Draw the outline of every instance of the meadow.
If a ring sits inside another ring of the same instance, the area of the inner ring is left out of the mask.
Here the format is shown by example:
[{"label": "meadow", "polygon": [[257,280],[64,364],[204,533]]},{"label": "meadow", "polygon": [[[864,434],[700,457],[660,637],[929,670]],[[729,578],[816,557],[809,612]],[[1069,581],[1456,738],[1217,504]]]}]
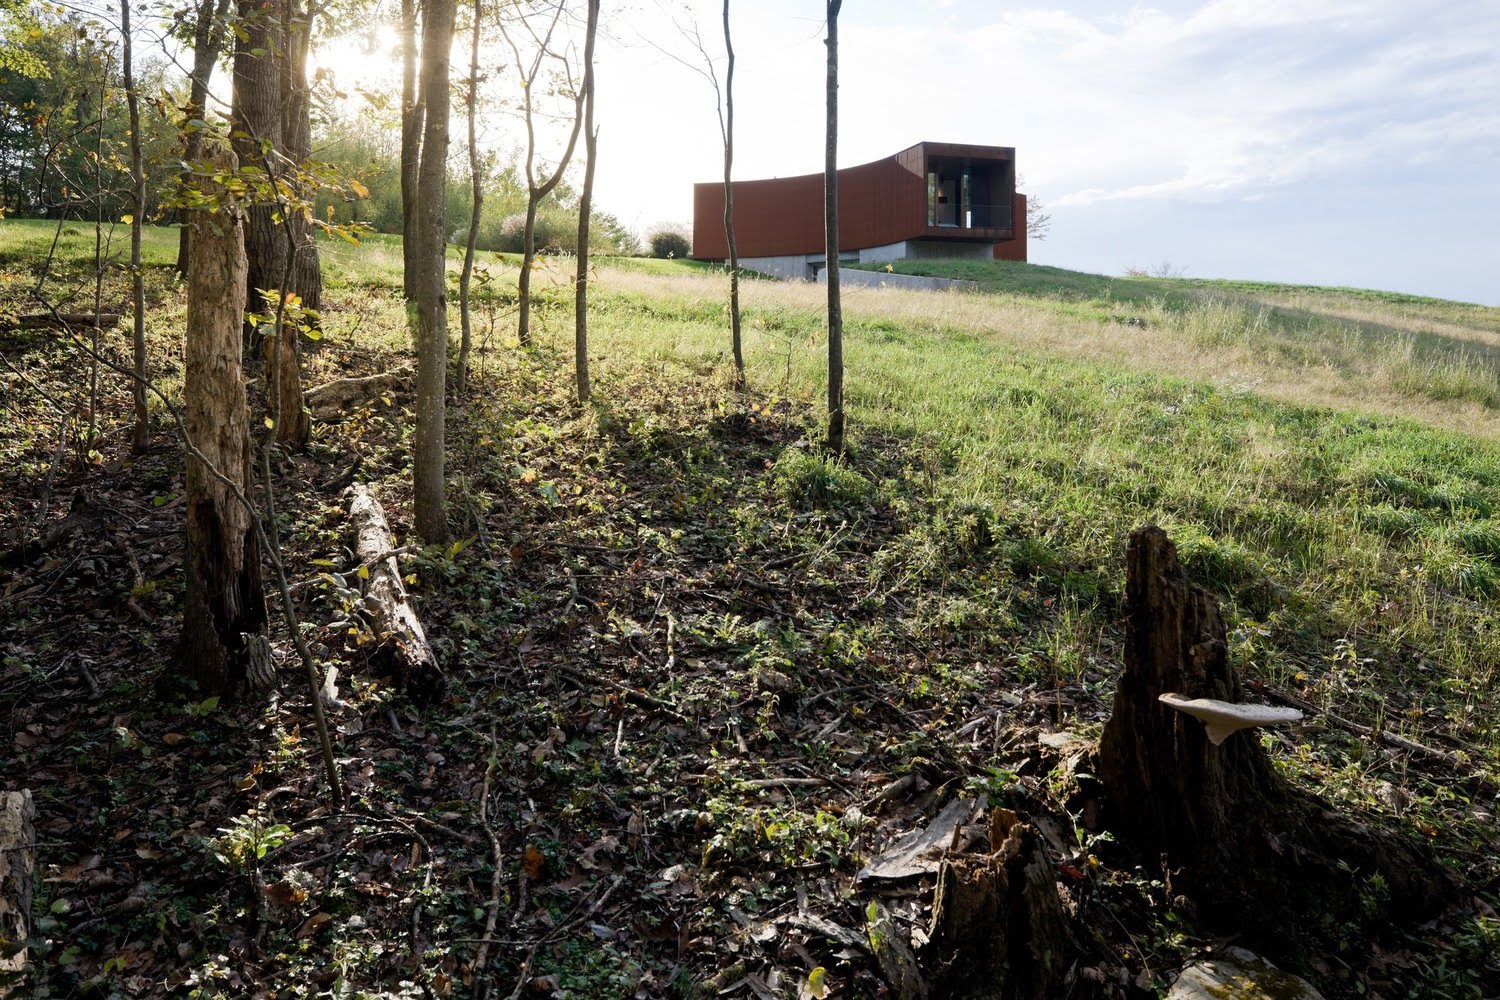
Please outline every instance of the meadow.
[{"label": "meadow", "polygon": [[[535,349],[521,352],[513,335],[516,259],[482,254],[475,290],[476,388],[450,410],[451,505],[463,547],[417,557],[418,591],[438,646],[492,711],[523,720],[528,795],[568,802],[551,834],[524,834],[552,855],[620,824],[585,804],[602,760],[661,799],[660,815],[695,810],[704,887],[744,908],[748,869],[767,860],[828,872],[827,892],[863,849],[824,803],[785,794],[767,806],[721,760],[857,784],[936,760],[1002,802],[1046,797],[1058,773],[1002,736],[1002,723],[1096,737],[1120,662],[1124,541],[1136,526],[1155,521],[1176,541],[1191,575],[1222,598],[1235,665],[1260,696],[1284,692],[1327,713],[1265,740],[1282,771],[1337,803],[1431,841],[1474,897],[1500,907],[1495,800],[1500,762],[1500,309],[1380,292],[1226,281],[1101,276],[1010,262],[902,262],[896,270],[977,280],[978,292],[844,290],[849,451],[839,458],[818,448],[826,344],[821,287],[756,279],[743,283],[749,393],[731,385],[724,273],[696,262],[608,258],[594,262],[589,330],[597,401],[583,408],[570,401],[573,260],[542,262]],[[39,518],[40,481],[120,471],[116,431],[79,443],[79,359],[59,338],[0,339],[6,419],[0,438],[7,502],[0,528],[7,543]],[[308,345],[310,381],[395,367],[408,357],[397,240],[369,234],[359,246],[326,242],[323,338]],[[1331,962],[1321,982],[1331,995],[1473,996],[1492,981],[1500,924],[1481,913],[1431,926],[1421,943],[1389,946],[1402,960],[1373,972]],[[296,477],[318,481],[357,455],[401,525],[407,517],[409,402],[398,396],[317,428]],[[655,733],[633,751],[620,733],[539,702],[547,662],[699,721],[705,738]],[[1145,923],[1116,956],[1125,968],[1158,968],[1192,949],[1193,933],[1158,912],[1162,891],[1121,870],[1092,885],[1095,906]],[[166,271],[176,245],[169,229],[148,234],[153,370],[170,396],[180,380],[181,288]],[[0,221],[0,315],[20,308],[54,231],[43,223]],[[289,546],[305,561],[337,552],[335,499],[307,490],[290,503]],[[621,969],[665,968],[650,944],[608,941],[603,972],[596,951],[557,957],[585,992]],[[49,283],[91,302],[93,228],[68,224]],[[169,509],[178,483],[165,451],[147,491]],[[445,733],[473,761],[498,752],[472,731]],[[105,372],[109,413],[124,420],[125,384]],[[724,987],[705,956],[686,979]],[[675,781],[655,771],[672,754],[685,758]],[[786,902],[786,885],[756,897],[766,909]],[[1428,751],[1425,756],[1382,741],[1387,732]],[[104,299],[119,299],[120,272],[111,270]],[[552,726],[570,738],[540,753]],[[166,581],[151,599],[175,606]],[[55,636],[35,666],[60,655]],[[460,915],[448,933],[475,935]]]}]

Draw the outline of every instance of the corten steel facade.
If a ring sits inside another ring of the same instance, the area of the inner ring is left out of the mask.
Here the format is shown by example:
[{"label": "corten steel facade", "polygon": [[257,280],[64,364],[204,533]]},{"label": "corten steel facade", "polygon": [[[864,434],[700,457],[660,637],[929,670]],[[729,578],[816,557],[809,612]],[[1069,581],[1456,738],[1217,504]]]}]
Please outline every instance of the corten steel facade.
[{"label": "corten steel facade", "polygon": [[[838,171],[840,258],[883,261],[907,257],[957,256],[991,258],[1024,259],[1024,209],[1018,215],[1013,148],[924,142],[884,159]],[[741,262],[775,261],[786,276],[810,277],[824,263],[823,178],[822,173],[783,178],[734,182],[736,246]],[[694,188],[694,258],[724,260],[729,252],[723,224],[724,184],[703,182]]]}]

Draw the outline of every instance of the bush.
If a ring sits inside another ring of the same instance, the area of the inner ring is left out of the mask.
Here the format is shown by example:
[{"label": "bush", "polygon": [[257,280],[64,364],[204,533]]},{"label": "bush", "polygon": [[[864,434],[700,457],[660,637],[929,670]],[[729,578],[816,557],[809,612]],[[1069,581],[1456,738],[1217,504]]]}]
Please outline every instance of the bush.
[{"label": "bush", "polygon": [[660,226],[648,233],[650,256],[656,258],[686,258],[691,256],[692,246],[689,233],[681,227],[673,226]]}]

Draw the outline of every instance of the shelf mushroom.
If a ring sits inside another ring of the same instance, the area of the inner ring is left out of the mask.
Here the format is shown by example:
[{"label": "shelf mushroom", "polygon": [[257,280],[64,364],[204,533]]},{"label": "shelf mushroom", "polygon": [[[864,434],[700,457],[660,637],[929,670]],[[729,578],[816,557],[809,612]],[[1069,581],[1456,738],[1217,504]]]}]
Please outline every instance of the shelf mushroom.
[{"label": "shelf mushroom", "polygon": [[1189,699],[1177,693],[1168,692],[1159,695],[1159,701],[1178,711],[1203,721],[1209,741],[1217,747],[1232,733],[1241,729],[1300,721],[1304,714],[1296,709],[1265,705],[1232,703],[1213,699]]}]

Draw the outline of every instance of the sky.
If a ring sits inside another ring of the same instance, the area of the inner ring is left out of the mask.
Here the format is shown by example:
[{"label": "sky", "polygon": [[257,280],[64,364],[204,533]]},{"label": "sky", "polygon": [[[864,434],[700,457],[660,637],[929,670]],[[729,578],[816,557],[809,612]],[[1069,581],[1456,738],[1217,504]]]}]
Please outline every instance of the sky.
[{"label": "sky", "polygon": [[[840,17],[840,166],[882,158],[922,140],[1014,146],[1026,190],[1053,216],[1048,238],[1030,246],[1033,262],[1107,274],[1168,264],[1190,275],[1376,288],[1500,305],[1500,7],[1498,0],[1170,0],[1138,5],[1089,0],[1037,4],[949,0],[847,0]],[[712,90],[694,68],[703,61],[663,10],[699,24],[709,53],[721,54],[720,0],[639,0],[607,14],[597,59],[599,147],[595,202],[641,232],[662,221],[691,222],[692,184],[722,175],[722,149]],[[736,54],[736,179],[821,172],[824,137],[824,5],[813,0],[733,0],[731,14]],[[514,125],[495,120],[486,131],[494,143],[514,142]]]}]

